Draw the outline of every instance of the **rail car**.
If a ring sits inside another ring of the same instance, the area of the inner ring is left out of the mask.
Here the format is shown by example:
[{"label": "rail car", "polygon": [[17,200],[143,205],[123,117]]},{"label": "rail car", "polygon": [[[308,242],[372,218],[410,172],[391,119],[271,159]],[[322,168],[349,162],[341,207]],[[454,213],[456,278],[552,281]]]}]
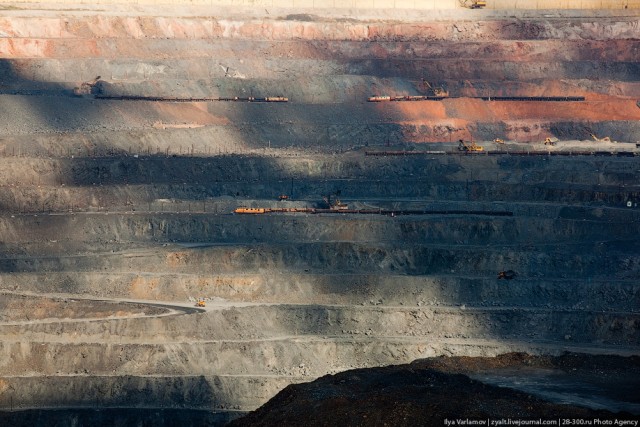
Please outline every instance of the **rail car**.
[{"label": "rail car", "polygon": [[390,101],[392,97],[388,96],[371,96],[367,98],[368,102],[381,102]]},{"label": "rail car", "polygon": [[95,95],[95,99],[112,100],[143,101],[177,102],[200,102],[219,101],[242,102],[287,102],[290,100],[286,97],[281,96],[269,97],[222,97],[200,98],[189,98],[167,97],[148,96],[126,95],[109,95],[100,94]]},{"label": "rail car", "polygon": [[343,209],[301,208],[260,208],[238,207],[233,212],[237,214],[244,214],[259,215],[271,213],[295,213],[318,214],[349,214],[382,215],[392,216],[401,215],[472,215],[495,216],[513,216],[513,212],[509,211],[495,211],[473,210],[400,210],[378,209]]},{"label": "rail car", "polygon": [[434,96],[413,95],[397,96],[376,95],[367,98],[367,102],[390,102],[413,101],[427,101],[440,100],[454,98],[480,99],[486,101],[522,101],[553,102],[578,102],[585,101],[585,97],[579,96],[533,96],[529,97],[523,96],[486,96],[464,97]]},{"label": "rail car", "polygon": [[441,100],[447,98],[446,96],[432,96],[416,95],[394,96],[388,96],[371,96],[367,98],[367,102],[378,102],[401,101],[414,101],[437,100]]}]

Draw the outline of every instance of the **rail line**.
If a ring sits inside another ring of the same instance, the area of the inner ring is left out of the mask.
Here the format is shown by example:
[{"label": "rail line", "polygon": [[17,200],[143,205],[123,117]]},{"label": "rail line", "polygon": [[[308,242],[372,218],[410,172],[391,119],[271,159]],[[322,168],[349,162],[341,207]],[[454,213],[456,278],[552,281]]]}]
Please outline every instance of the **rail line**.
[{"label": "rail line", "polygon": [[287,97],[278,96],[274,97],[215,97],[193,98],[165,97],[148,96],[126,95],[108,95],[96,94],[93,98],[104,100],[117,100],[140,101],[152,101],[175,102],[202,102],[219,101],[242,102],[265,102],[270,103],[274,102],[278,103],[290,101]]},{"label": "rail line", "polygon": [[557,97],[538,97],[508,96],[500,96],[496,97],[492,96],[488,96],[486,97],[472,97],[472,99],[480,99],[488,101],[525,101],[548,102],[580,102],[585,101],[585,97],[578,96],[578,97],[567,96]]},{"label": "rail line", "polygon": [[378,209],[335,209],[329,208],[325,209],[319,208],[264,208],[238,207],[233,212],[237,214],[251,214],[256,215],[272,213],[293,213],[316,214],[355,214],[396,216],[405,215],[471,215],[494,216],[513,216],[513,212],[509,211],[466,210],[400,210]]},{"label": "rail line", "polygon": [[368,102],[392,102],[415,101],[438,101],[446,99],[466,98],[467,99],[480,99],[486,101],[523,101],[546,102],[580,102],[585,101],[585,97],[581,96],[478,96],[474,97],[452,96],[428,96],[418,95],[390,96],[385,95],[381,96],[372,96],[367,99]]},{"label": "rail line", "polygon": [[621,157],[631,157],[640,156],[640,152],[628,151],[617,151],[613,152],[607,151],[587,151],[583,150],[579,151],[528,151],[524,152],[490,150],[486,151],[441,151],[428,150],[426,151],[365,151],[365,156],[377,156],[381,157],[400,156],[442,155],[471,155],[475,156],[488,155],[530,156],[601,156],[610,157],[614,156]]},{"label": "rail line", "polygon": [[[367,99],[368,102],[392,102],[415,101],[441,101],[447,99],[455,99],[459,98],[472,99],[477,99],[489,101],[556,102],[580,102],[585,101],[585,97],[562,96],[560,97],[545,97],[535,96],[531,97],[519,96],[490,96],[468,97],[432,96],[427,96],[417,95],[415,96],[372,96]],[[95,94],[94,99],[112,100],[147,101],[176,102],[208,102],[217,101],[240,102],[289,102],[288,98],[283,96],[267,97],[212,97],[190,98],[132,95],[113,95]]]}]

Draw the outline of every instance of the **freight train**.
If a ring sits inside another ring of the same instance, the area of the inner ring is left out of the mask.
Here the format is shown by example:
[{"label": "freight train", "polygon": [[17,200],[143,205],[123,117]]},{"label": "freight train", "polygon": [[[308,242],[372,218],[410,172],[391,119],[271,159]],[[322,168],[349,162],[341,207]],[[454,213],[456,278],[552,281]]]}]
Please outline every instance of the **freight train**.
[{"label": "freight train", "polygon": [[400,215],[475,215],[498,216],[513,216],[513,212],[509,211],[492,211],[470,210],[400,210],[378,209],[341,209],[330,208],[326,209],[318,208],[268,208],[238,207],[233,212],[237,214],[243,214],[258,215],[272,213],[295,213],[318,214],[322,213],[341,214],[372,214],[393,216]]},{"label": "freight train", "polygon": [[367,98],[367,102],[413,101],[442,100],[452,98],[459,98],[480,99],[486,101],[527,101],[550,102],[578,102],[585,101],[585,97],[579,96],[487,96],[465,97],[434,96],[412,95],[396,96],[376,95]]},{"label": "freight train", "polygon": [[112,95],[96,94],[95,99],[112,100],[145,101],[179,102],[195,102],[218,101],[254,102],[287,102],[290,100],[286,97],[281,96],[269,97],[223,97],[201,98],[188,98],[168,97],[164,97],[128,95]]}]

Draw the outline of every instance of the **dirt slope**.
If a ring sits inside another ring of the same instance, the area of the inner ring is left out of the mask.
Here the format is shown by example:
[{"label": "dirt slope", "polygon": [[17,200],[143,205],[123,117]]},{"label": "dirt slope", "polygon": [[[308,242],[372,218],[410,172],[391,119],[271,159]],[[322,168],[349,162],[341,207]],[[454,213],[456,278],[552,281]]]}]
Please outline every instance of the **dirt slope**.
[{"label": "dirt slope", "polygon": [[[309,383],[288,386],[267,403],[255,411],[230,423],[229,426],[267,426],[280,425],[303,426],[386,426],[445,425],[447,420],[455,425],[461,420],[484,423],[510,419],[514,422],[541,419],[552,422],[569,419],[589,426],[595,420],[632,423],[640,421],[640,396],[637,391],[640,365],[637,358],[623,358],[570,354],[559,357],[533,357],[522,354],[511,353],[494,358],[440,358],[420,360],[411,364],[349,371],[323,377]],[[564,393],[570,396],[572,392],[566,385],[584,378],[598,377],[597,386],[592,386],[590,392],[601,396],[635,403],[638,408],[636,413],[597,410],[575,405],[550,403],[548,394],[542,398],[510,388],[498,387],[468,377],[498,370],[510,369],[522,371],[522,378],[535,375],[536,370],[556,371],[555,376],[562,375],[561,380],[551,378],[548,385],[565,382],[565,387],[558,386],[556,395]],[[620,387],[624,377],[631,379],[623,390],[611,391],[616,387]]]}]

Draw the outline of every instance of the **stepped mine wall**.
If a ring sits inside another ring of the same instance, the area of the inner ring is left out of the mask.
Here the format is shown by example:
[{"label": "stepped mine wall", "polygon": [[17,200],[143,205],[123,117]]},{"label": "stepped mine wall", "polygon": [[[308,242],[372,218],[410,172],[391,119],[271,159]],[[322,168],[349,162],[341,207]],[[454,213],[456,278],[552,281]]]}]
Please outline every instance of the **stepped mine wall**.
[{"label": "stepped mine wall", "polygon": [[[74,4],[129,4],[152,5],[177,5],[255,7],[310,8],[373,9],[458,9],[462,8],[458,0],[133,0],[59,0],[55,3]],[[524,2],[516,0],[494,0],[487,2],[487,8],[499,10],[508,9],[640,9],[640,0],[533,0]],[[14,0],[13,3],[29,3],[29,0]]]}]

